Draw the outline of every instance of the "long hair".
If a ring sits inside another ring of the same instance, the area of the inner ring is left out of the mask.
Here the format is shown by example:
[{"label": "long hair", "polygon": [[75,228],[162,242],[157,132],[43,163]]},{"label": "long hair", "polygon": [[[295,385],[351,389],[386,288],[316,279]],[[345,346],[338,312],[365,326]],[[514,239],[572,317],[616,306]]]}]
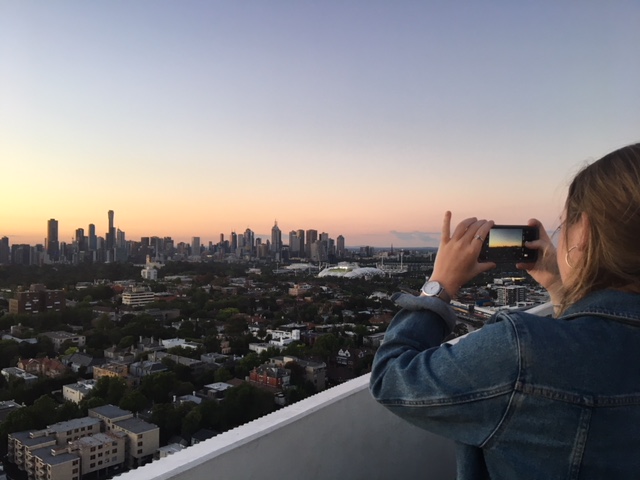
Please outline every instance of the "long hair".
[{"label": "long hair", "polygon": [[564,239],[567,246],[568,236],[568,228],[580,220],[582,213],[586,213],[589,221],[588,240],[584,254],[575,264],[563,288],[560,307],[561,312],[576,301],[594,291],[609,288],[629,288],[640,292],[640,143],[616,150],[582,169],[574,178],[570,185],[565,205]]}]

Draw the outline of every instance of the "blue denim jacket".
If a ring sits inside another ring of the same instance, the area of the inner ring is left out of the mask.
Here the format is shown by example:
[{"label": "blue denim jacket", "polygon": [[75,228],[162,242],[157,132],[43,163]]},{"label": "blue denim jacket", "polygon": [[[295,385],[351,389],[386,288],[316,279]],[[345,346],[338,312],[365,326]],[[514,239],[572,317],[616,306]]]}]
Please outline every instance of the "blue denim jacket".
[{"label": "blue denim jacket", "polygon": [[490,324],[464,337],[456,344],[441,344],[454,323],[453,313],[445,303],[435,298],[400,296],[396,302],[404,308],[394,318],[375,357],[370,386],[373,396],[390,410],[413,424],[454,440],[457,444],[458,479],[639,479],[640,473],[640,295],[606,290],[593,293],[570,307],[560,319],[538,317],[524,312],[499,313]]}]

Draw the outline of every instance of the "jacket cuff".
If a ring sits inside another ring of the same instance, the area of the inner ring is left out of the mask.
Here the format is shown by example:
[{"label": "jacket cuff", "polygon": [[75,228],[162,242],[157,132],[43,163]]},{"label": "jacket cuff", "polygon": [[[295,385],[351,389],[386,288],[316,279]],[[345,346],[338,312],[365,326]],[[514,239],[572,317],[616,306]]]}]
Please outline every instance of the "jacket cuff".
[{"label": "jacket cuff", "polygon": [[404,309],[413,311],[420,310],[428,310],[438,315],[443,319],[450,331],[452,332],[459,319],[447,302],[435,297],[423,296],[416,296],[404,293],[394,293],[391,298],[394,303]]}]

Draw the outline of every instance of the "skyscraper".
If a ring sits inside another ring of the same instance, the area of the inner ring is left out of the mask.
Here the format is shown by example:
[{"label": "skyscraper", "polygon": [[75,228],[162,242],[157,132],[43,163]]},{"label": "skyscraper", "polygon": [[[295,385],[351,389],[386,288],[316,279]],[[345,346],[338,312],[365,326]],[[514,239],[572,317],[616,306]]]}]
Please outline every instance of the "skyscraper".
[{"label": "skyscraper", "polygon": [[49,219],[47,226],[47,233],[46,250],[50,260],[55,261],[59,261],[59,252],[58,229],[58,221],[54,219]]},{"label": "skyscraper", "polygon": [[276,254],[279,254],[282,248],[282,240],[281,231],[278,226],[276,220],[272,228],[271,235],[271,251]]},{"label": "skyscraper", "polygon": [[311,229],[306,231],[305,253],[307,257],[310,257],[311,253],[311,245],[312,245],[316,242],[318,238],[318,234],[317,230],[313,230]]},{"label": "skyscraper", "polygon": [[114,226],[114,211],[109,209],[108,214],[108,230],[106,236],[106,249],[109,250],[113,249],[115,246],[116,238],[116,234]]},{"label": "skyscraper", "polygon": [[97,249],[97,239],[96,235],[95,226],[94,224],[89,224],[88,227],[88,246],[89,250],[94,251]]},{"label": "skyscraper", "polygon": [[341,235],[339,235],[336,240],[336,242],[337,254],[338,258],[344,258],[346,253],[345,248],[345,238]]},{"label": "skyscraper", "polygon": [[200,256],[201,252],[200,253],[201,248],[200,247],[200,237],[192,237],[191,248],[191,255],[194,256]]},{"label": "skyscraper", "polygon": [[9,264],[9,255],[10,251],[9,242],[9,238],[5,236],[0,239],[0,264]]},{"label": "skyscraper", "polygon": [[77,250],[78,251],[85,251],[87,250],[86,245],[86,238],[84,234],[84,229],[82,228],[77,228],[75,234],[75,239]]}]

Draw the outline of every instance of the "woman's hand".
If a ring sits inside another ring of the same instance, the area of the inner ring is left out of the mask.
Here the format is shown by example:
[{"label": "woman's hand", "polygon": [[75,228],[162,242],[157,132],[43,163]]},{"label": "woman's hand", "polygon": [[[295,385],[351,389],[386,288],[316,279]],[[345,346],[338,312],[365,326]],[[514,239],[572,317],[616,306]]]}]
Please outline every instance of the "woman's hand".
[{"label": "woman's hand", "polygon": [[528,226],[537,227],[539,232],[539,239],[534,241],[525,242],[525,247],[539,251],[536,263],[520,263],[516,264],[516,268],[523,269],[527,271],[538,283],[548,291],[551,297],[551,301],[555,304],[562,287],[562,282],[558,267],[556,249],[541,222],[536,219],[529,219]]},{"label": "woman's hand", "polygon": [[482,263],[477,261],[485,239],[493,225],[493,221],[479,220],[475,217],[467,219],[459,223],[451,236],[451,211],[445,213],[442,229],[442,235],[433,271],[430,280],[437,281],[442,285],[450,297],[454,296],[463,285],[478,275],[495,267],[495,263],[490,262]]}]

